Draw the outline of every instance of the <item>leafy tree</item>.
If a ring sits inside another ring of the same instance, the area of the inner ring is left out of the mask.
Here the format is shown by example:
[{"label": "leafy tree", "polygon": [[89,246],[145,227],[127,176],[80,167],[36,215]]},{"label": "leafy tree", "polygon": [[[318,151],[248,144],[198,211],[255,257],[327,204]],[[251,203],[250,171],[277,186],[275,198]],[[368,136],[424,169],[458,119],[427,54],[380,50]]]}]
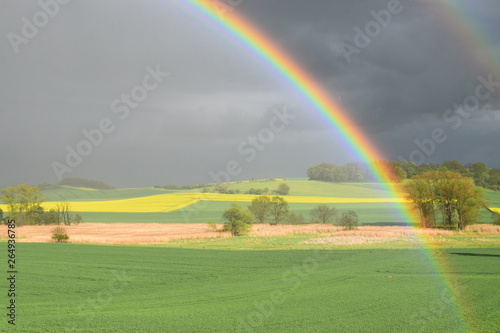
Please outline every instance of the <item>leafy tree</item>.
[{"label": "leafy tree", "polygon": [[77,214],[74,216],[73,223],[78,224],[82,222],[83,220],[82,216],[79,214]]},{"label": "leafy tree", "polygon": [[333,222],[337,214],[337,210],[333,207],[329,207],[328,205],[324,204],[320,204],[311,210],[310,214],[312,223],[322,223],[324,224]]},{"label": "leafy tree", "polygon": [[283,220],[285,220],[289,213],[288,201],[287,203],[286,200],[279,196],[275,196],[271,198],[271,210],[270,208],[272,220],[271,225],[276,225],[282,223]]},{"label": "leafy tree", "polygon": [[483,163],[474,163],[470,165],[470,169],[475,183],[477,186],[486,187],[488,186],[488,181],[490,177],[490,169]]},{"label": "leafy tree", "polygon": [[411,178],[417,174],[417,165],[413,162],[409,162],[405,160],[401,161],[400,161],[398,165],[401,169],[402,168],[405,173],[407,178]]},{"label": "leafy tree", "polygon": [[358,216],[354,211],[350,210],[343,213],[339,220],[339,225],[344,227],[345,230],[352,230],[357,229],[358,221]]},{"label": "leafy tree", "polygon": [[488,184],[488,188],[490,188],[494,190],[500,191],[500,169],[490,169],[489,174]]},{"label": "leafy tree", "polygon": [[305,219],[303,215],[301,214],[290,213],[287,218],[288,225],[289,224],[295,225],[299,224],[303,224],[305,223]]},{"label": "leafy tree", "polygon": [[280,195],[288,195],[290,190],[290,187],[285,183],[280,183],[277,188],[276,193]]},{"label": "leafy tree", "polygon": [[248,209],[253,215],[258,222],[259,223],[265,223],[266,218],[270,215],[271,211],[271,198],[268,196],[263,195],[257,197],[253,199],[251,204],[248,208]]},{"label": "leafy tree", "polygon": [[230,207],[224,211],[222,217],[225,222],[222,231],[226,231],[230,232],[234,236],[239,236],[244,235],[249,233],[251,229],[251,223],[253,219],[252,214],[248,210],[244,209],[236,203],[233,203]]},{"label": "leafy tree", "polygon": [[37,186],[31,186],[27,184],[22,184],[15,186],[9,187],[3,190],[3,194],[0,198],[3,201],[9,206],[9,211],[13,218],[17,221],[18,225],[29,224],[33,224],[37,221],[32,219],[36,216],[32,213],[39,210],[40,205],[45,199]]},{"label": "leafy tree", "polygon": [[456,180],[455,188],[456,192],[455,197],[455,203],[454,207],[458,216],[458,229],[463,230],[467,225],[472,224],[479,220],[482,206],[486,205],[486,202],[483,190],[480,188],[475,186],[474,181],[470,178],[465,177],[465,178]]},{"label": "leafy tree", "polygon": [[420,216],[421,226],[424,228],[431,227],[435,226],[436,217],[436,213],[435,202],[436,200],[434,192],[430,185],[428,180],[419,178],[420,177],[414,177],[414,179],[406,181],[403,186],[403,187],[407,194],[407,200],[413,203],[416,208],[419,212]]},{"label": "leafy tree", "polygon": [[0,207],[0,222],[3,222],[4,220],[4,214],[2,209]]}]

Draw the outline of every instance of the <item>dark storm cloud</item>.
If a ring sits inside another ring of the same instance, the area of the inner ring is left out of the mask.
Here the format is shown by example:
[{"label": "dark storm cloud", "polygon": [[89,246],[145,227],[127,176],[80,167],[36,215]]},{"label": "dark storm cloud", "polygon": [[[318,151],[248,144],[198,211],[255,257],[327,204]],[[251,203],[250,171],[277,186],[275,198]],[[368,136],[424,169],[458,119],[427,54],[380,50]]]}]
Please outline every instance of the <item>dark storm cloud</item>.
[{"label": "dark storm cloud", "polygon": [[[118,186],[141,186],[170,183],[201,183],[213,181],[209,174],[225,169],[227,161],[238,160],[243,171],[235,178],[303,177],[308,166],[324,161],[344,163],[353,159],[325,123],[293,90],[237,42],[181,6],[178,1],[150,2],[122,1],[75,1],[59,6],[57,13],[27,43],[19,44],[17,54],[8,38],[9,33],[22,34],[23,17],[33,21],[33,15],[42,10],[38,1],[4,1],[0,6],[0,95],[1,185],[23,182],[40,183],[58,181],[51,164],[55,161],[65,163],[67,145],[75,149],[84,138],[82,131],[96,129],[104,118],[110,119],[114,127],[81,163],[65,176],[78,176],[104,180]],[[410,155],[417,147],[414,141],[428,139],[435,128],[442,128],[448,136],[425,161],[432,162],[448,159],[459,159],[464,162],[484,161],[493,167],[500,167],[497,144],[500,107],[497,94],[479,103],[477,111],[463,118],[456,129],[457,120],[445,120],[446,111],[475,93],[479,75],[487,78],[490,73],[477,59],[500,50],[500,40],[492,34],[490,47],[471,51],[446,25],[428,2],[401,1],[402,10],[364,47],[346,59],[345,42],[353,45],[357,27],[361,28],[374,19],[370,11],[387,10],[389,1],[246,1],[234,9],[256,24],[330,92],[375,144],[391,158]],[[274,108],[286,105],[296,118],[252,159],[238,151],[238,147],[270,126]],[[124,107],[123,97],[142,85],[148,68],[158,68],[170,74],[122,119],[112,106],[115,99]],[[493,31],[500,15],[500,8],[492,1],[480,1],[473,14]]]}]

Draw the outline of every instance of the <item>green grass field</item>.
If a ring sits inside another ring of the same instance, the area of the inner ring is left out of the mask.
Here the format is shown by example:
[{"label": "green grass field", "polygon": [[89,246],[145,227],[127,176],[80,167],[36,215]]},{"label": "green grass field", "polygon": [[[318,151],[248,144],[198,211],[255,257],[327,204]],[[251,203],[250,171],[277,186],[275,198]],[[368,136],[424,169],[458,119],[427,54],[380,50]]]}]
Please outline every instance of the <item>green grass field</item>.
[{"label": "green grass field", "polygon": [[[438,257],[449,264],[444,272],[434,272],[422,250],[404,249],[249,251],[203,250],[151,247],[78,245],[74,244],[24,244],[18,244],[19,263],[16,332],[25,332],[466,332],[496,332],[500,326],[500,310],[498,296],[500,281],[500,249],[441,249]],[[441,282],[443,273],[455,280],[460,294],[460,303],[470,328],[462,327]],[[7,289],[6,279],[2,279],[1,288]],[[0,325],[3,331],[7,326],[5,318]]]}]

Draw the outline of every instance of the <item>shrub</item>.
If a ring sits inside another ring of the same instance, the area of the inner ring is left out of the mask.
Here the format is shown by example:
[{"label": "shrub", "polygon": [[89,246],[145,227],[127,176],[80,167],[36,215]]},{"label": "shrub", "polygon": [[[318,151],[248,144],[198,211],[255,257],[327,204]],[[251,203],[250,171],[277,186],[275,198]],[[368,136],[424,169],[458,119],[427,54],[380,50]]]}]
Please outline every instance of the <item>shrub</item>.
[{"label": "shrub", "polygon": [[290,190],[290,187],[285,183],[281,183],[277,188],[276,193],[280,195],[288,195]]},{"label": "shrub", "polygon": [[249,233],[251,229],[251,223],[253,219],[253,215],[247,210],[235,203],[233,203],[230,208],[225,210],[222,217],[225,222],[222,231],[226,231],[230,232],[234,236],[240,236],[245,235]]},{"label": "shrub", "polygon": [[221,194],[230,194],[229,191],[230,191],[227,184],[223,183],[218,183],[214,188],[215,192],[217,192]]},{"label": "shrub", "polygon": [[217,225],[213,222],[211,221],[207,223],[207,227],[212,230],[215,231],[221,231],[219,230],[218,230]]},{"label": "shrub", "polygon": [[52,230],[52,239],[56,242],[61,243],[68,242],[69,238],[70,237],[66,234],[66,230],[64,228],[60,227],[57,227]]},{"label": "shrub", "polygon": [[350,210],[348,211],[343,213],[339,220],[339,225],[344,227],[345,230],[352,230],[357,229],[358,221],[358,217],[357,215],[354,211]]}]

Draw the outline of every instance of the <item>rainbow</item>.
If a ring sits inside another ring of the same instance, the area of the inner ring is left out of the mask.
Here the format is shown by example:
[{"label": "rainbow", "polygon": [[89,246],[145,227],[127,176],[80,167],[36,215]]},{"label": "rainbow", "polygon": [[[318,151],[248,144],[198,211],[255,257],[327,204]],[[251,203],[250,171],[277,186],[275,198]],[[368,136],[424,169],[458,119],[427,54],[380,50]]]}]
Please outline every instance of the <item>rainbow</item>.
[{"label": "rainbow", "polygon": [[[386,160],[381,152],[372,144],[368,138],[349,117],[347,112],[336,101],[332,100],[321,86],[289,56],[272,41],[254,26],[232,10],[227,9],[222,3],[215,0],[189,0],[180,2],[187,5],[189,10],[197,12],[202,20],[208,20],[210,24],[216,23],[217,27],[222,29],[224,33],[230,35],[239,45],[243,45],[250,53],[258,57],[258,59],[274,73],[278,75],[285,83],[292,87],[295,91],[305,102],[309,104],[319,117],[329,124],[343,145],[347,147],[356,160],[368,162],[369,170],[374,180],[383,185],[388,194],[394,197],[399,197],[397,189],[391,182],[383,165],[374,161]],[[403,220],[409,225],[416,225],[416,221],[409,206],[405,204],[398,204],[397,209]]]},{"label": "rainbow", "polygon": [[[332,99],[318,83],[287,54],[282,50],[256,27],[236,13],[234,9],[228,10],[227,6],[216,0],[183,0],[180,4],[209,24],[222,31],[225,35],[229,35],[238,45],[245,48],[288,85],[311,106],[318,116],[330,124],[340,140],[358,160],[369,162],[370,171],[375,180],[384,185],[389,194],[395,197],[399,197],[396,187],[390,181],[388,174],[380,164],[372,162],[385,159],[383,153],[373,145],[365,134],[355,125],[341,105]],[[434,253],[425,245],[425,238],[419,238],[422,245],[422,260],[428,262],[430,271],[437,273],[436,286],[442,290],[441,300],[444,296],[450,303],[453,312],[464,331],[468,331],[466,322],[470,320],[470,313],[465,321],[465,300],[457,298],[458,284],[443,273],[449,267],[443,259],[436,258]],[[398,203],[397,208],[404,221],[409,225],[416,225],[416,221],[409,206],[404,203]]]},{"label": "rainbow", "polygon": [[480,68],[488,73],[500,75],[500,58],[498,53],[491,51],[489,46],[494,44],[493,40],[498,37],[497,30],[493,27],[488,26],[489,22],[478,18],[485,16],[485,12],[481,13],[482,9],[480,3],[460,0],[446,0],[442,1],[434,1],[424,4],[429,7],[429,10],[437,14],[440,18],[443,25],[447,30],[456,35],[455,41],[461,43],[463,55],[468,57],[472,61],[477,61]]}]

